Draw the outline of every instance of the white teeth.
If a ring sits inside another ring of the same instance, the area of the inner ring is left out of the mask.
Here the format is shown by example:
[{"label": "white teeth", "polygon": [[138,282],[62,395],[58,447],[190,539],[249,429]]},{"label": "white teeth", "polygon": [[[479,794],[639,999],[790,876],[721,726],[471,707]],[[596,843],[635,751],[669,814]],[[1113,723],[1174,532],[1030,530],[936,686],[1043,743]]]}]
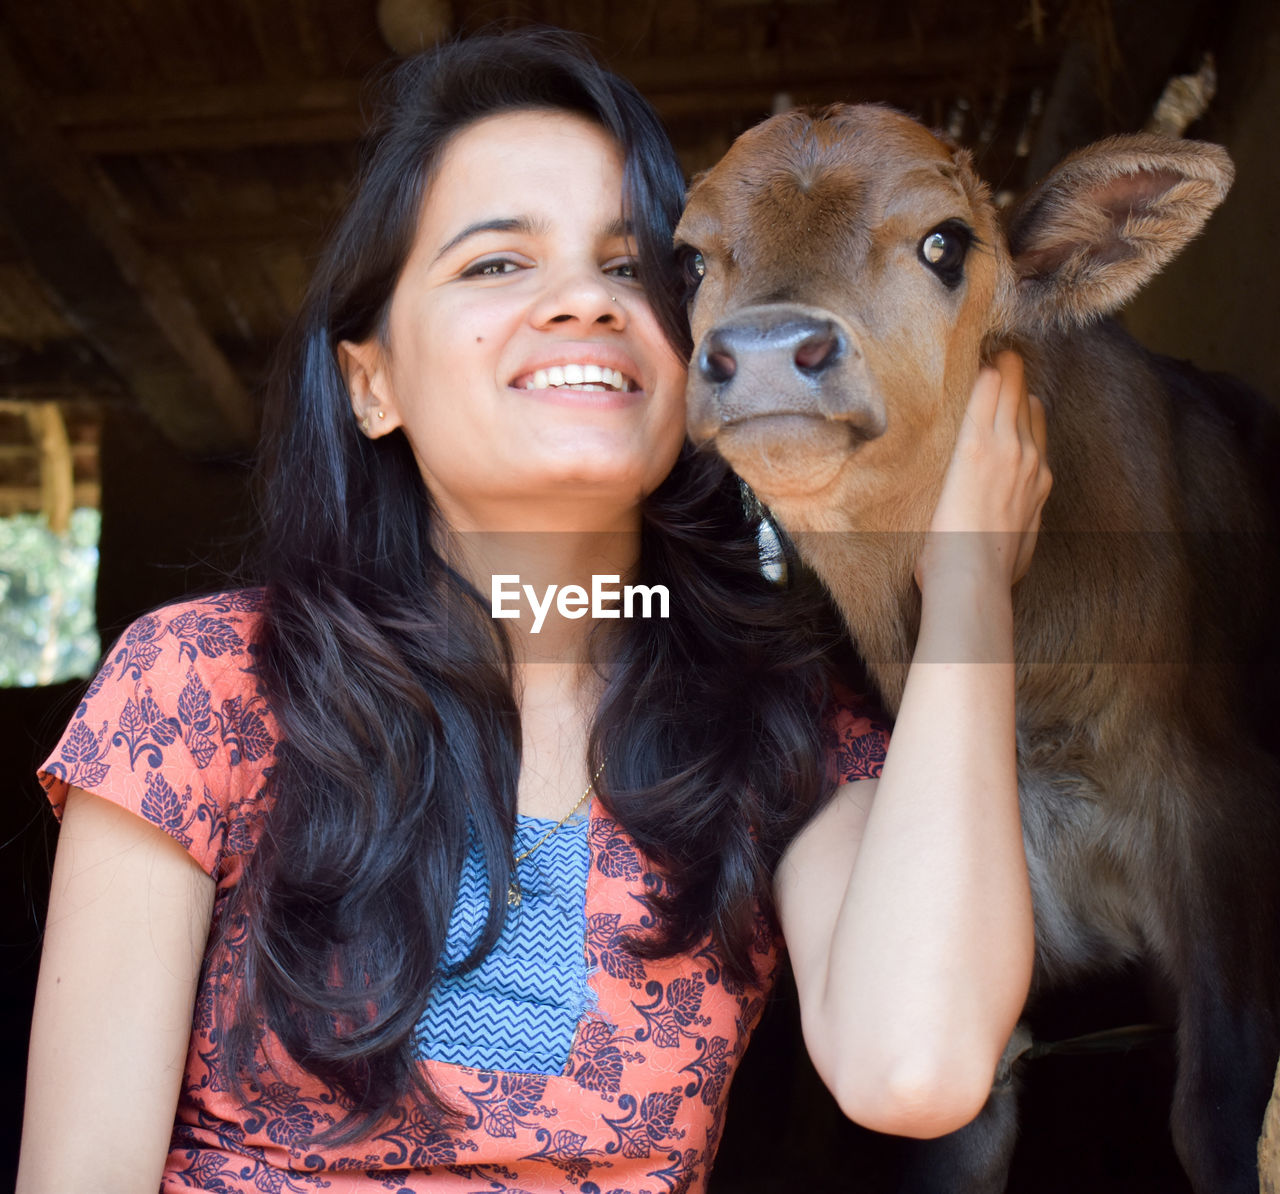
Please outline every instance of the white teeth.
[{"label": "white teeth", "polygon": [[612,391],[626,392],[633,388],[621,371],[591,364],[568,363],[561,366],[552,366],[534,371],[525,382],[525,390],[539,390],[564,386],[593,391]]}]

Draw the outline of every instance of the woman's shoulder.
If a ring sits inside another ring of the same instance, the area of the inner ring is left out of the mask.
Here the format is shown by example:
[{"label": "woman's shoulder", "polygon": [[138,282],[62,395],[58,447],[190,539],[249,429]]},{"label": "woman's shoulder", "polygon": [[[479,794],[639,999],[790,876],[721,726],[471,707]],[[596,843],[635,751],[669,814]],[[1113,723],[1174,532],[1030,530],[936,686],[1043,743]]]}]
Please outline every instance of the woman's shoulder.
[{"label": "woman's shoulder", "polygon": [[104,668],[111,664],[148,672],[171,649],[179,658],[194,662],[225,658],[239,662],[255,652],[266,595],[262,589],[236,589],[177,600],[136,618],[123,632],[104,660]]},{"label": "woman's shoulder", "polygon": [[92,701],[113,682],[144,682],[154,691],[185,683],[192,672],[202,677],[205,683],[244,687],[253,675],[264,599],[262,590],[245,589],[221,592],[175,601],[136,618],[121,634],[103,658],[102,664],[85,694],[84,702]]},{"label": "woman's shoulder", "polygon": [[[256,655],[263,600],[259,590],[236,590],[179,601],[135,619],[108,652],[55,749],[40,770],[40,778],[56,811],[60,809],[69,786],[83,788],[139,813],[189,844],[192,823],[221,826],[231,808],[255,803],[273,763],[278,733],[257,676]],[[207,842],[198,860],[212,873],[218,851]]]}]

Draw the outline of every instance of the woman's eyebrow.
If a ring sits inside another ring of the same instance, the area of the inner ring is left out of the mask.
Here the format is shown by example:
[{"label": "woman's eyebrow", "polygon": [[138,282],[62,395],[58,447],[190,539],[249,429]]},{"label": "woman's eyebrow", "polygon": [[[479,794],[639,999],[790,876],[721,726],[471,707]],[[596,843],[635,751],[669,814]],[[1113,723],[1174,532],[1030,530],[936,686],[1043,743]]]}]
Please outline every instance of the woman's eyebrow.
[{"label": "woman's eyebrow", "polygon": [[[527,217],[499,217],[467,225],[440,248],[433,259],[433,264],[458,245],[472,236],[490,232],[515,233],[526,235],[534,235],[545,232],[547,228],[545,221],[537,221]],[[633,226],[630,220],[619,218],[611,223],[604,231],[605,239],[633,239]]]},{"label": "woman's eyebrow", "polygon": [[474,223],[465,227],[442,246],[433,258],[433,264],[459,244],[473,236],[489,232],[512,232],[531,235],[544,230],[543,221],[536,222],[527,217],[500,217]]}]

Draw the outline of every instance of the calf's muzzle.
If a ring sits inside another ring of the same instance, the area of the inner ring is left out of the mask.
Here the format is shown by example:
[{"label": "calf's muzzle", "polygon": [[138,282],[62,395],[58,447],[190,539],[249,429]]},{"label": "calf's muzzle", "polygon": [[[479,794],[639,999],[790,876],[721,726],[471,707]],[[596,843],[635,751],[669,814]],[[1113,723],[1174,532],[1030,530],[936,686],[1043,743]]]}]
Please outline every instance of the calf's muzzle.
[{"label": "calf's muzzle", "polygon": [[738,356],[765,353],[784,361],[789,356],[791,365],[804,377],[814,378],[835,365],[847,350],[846,340],[833,321],[808,318],[770,324],[760,327],[737,323],[713,329],[705,339],[698,356],[698,369],[704,378],[716,385],[724,385],[736,376]]},{"label": "calf's muzzle", "polygon": [[884,407],[873,391],[866,365],[856,339],[844,321],[824,310],[791,304],[769,304],[742,308],[708,330],[697,347],[689,382],[690,433],[701,439],[713,438],[725,427],[765,416],[794,415],[845,423],[858,439],[873,438],[884,431]]}]

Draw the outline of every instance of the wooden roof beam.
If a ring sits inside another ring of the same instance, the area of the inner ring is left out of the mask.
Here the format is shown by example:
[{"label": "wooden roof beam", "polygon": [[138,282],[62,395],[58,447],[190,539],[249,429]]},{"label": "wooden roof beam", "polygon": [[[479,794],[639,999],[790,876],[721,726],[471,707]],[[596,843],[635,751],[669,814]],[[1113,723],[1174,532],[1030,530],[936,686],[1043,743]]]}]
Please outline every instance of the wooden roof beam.
[{"label": "wooden roof beam", "polygon": [[46,116],[47,103],[28,88],[6,43],[0,40],[0,217],[69,320],[85,337],[167,437],[187,451],[205,455],[242,451],[253,443],[257,418],[245,389],[204,325],[174,272],[142,247],[113,210],[110,191]]},{"label": "wooden roof beam", "polygon": [[37,347],[6,338],[0,338],[0,404],[0,413],[9,408],[5,399],[33,400],[90,398],[97,400],[121,400],[127,395],[118,377],[79,340],[51,341]]},{"label": "wooden roof beam", "polygon": [[[609,63],[652,99],[664,94],[766,87],[788,89],[820,85],[856,86],[860,91],[883,86],[899,91],[915,82],[942,76],[953,78],[991,77],[991,64],[1000,58],[988,35],[968,38],[922,43],[912,39],[893,41],[871,41],[812,50],[775,50],[756,53],[650,57],[631,60],[615,59]],[[1007,69],[1046,69],[1057,59],[1049,47],[1037,48],[1026,39],[1009,38]]]},{"label": "wooden roof beam", "polygon": [[[355,80],[331,79],[268,84],[211,86],[130,93],[92,93],[56,98],[52,103],[53,119],[76,151],[93,155],[133,154],[241,148],[260,145],[356,141],[367,125],[363,85]],[[719,110],[740,104],[749,108],[758,94],[828,87],[900,102],[924,89],[954,90],[974,81],[976,62],[990,63],[992,48],[985,37],[939,43],[878,42],[805,53],[717,54],[613,59],[609,65],[630,80],[664,112],[683,113],[711,102]],[[1025,38],[1011,44],[1008,74],[1026,78],[1043,74],[1057,58],[1049,48],[1036,48]]]}]

